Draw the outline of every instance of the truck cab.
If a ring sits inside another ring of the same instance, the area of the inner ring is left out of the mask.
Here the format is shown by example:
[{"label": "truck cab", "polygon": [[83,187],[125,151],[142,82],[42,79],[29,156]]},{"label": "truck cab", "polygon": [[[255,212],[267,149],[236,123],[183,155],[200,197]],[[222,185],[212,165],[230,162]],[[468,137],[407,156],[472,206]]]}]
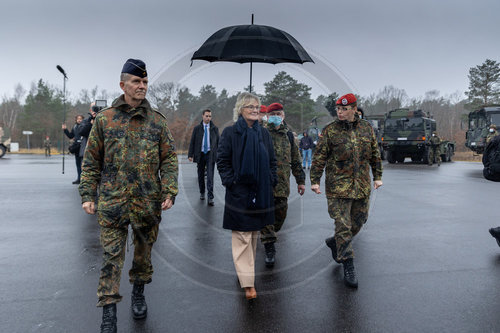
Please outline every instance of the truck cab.
[{"label": "truck cab", "polygon": [[470,112],[468,116],[468,129],[466,133],[466,139],[465,146],[477,154],[483,154],[486,144],[486,138],[488,134],[488,129],[491,124],[495,124],[500,129],[500,105],[483,106],[481,109]]}]

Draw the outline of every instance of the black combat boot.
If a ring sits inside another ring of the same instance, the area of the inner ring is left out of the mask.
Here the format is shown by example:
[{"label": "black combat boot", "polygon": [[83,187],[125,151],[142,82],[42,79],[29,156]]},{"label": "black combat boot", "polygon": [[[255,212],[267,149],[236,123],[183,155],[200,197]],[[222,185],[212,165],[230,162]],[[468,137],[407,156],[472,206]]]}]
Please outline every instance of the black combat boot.
[{"label": "black combat boot", "polygon": [[272,243],[266,243],[264,244],[265,248],[265,252],[266,254],[265,263],[266,267],[273,267],[275,263],[275,255],[276,251],[275,249],[274,242],[270,242]]},{"label": "black combat boot", "polygon": [[358,286],[358,282],[356,276],[352,258],[348,258],[350,259],[346,259],[343,263],[344,269],[344,283],[349,287],[353,288],[357,288]]},{"label": "black combat boot", "polygon": [[143,292],[144,292],[144,284],[140,284],[134,283],[131,298],[131,306],[133,314],[133,318],[136,319],[142,319],[146,318],[147,314],[147,306]]},{"label": "black combat boot", "polygon": [[109,304],[103,307],[103,313],[101,327],[101,333],[116,333],[117,331],[116,305],[117,304]]},{"label": "black combat boot", "polygon": [[331,237],[326,239],[325,242],[326,244],[331,250],[334,261],[340,264],[342,262],[337,259],[337,253],[335,237],[333,236]]}]

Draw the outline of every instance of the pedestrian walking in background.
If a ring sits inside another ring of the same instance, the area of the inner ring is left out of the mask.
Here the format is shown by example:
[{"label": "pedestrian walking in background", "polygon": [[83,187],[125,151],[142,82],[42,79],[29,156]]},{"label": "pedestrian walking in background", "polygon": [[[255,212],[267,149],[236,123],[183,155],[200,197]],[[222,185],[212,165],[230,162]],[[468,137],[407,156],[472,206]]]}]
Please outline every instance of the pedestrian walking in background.
[{"label": "pedestrian walking in background", "polygon": [[[131,308],[134,319],[141,319],[147,317],[147,306],[144,294],[144,285],[152,281],[153,267],[151,261],[151,252],[158,235],[159,224],[161,220],[161,210],[166,210],[172,207],[178,191],[177,187],[178,165],[172,137],[165,118],[161,113],[152,109],[146,98],[148,81],[145,63],[140,60],[128,59],[123,67],[120,79],[120,87],[125,93],[114,101],[111,107],[98,113],[91,130],[84,156],[82,180],[79,188],[84,211],[90,214],[98,213],[97,217],[100,228],[100,241],[104,252],[97,292],[98,298],[97,307],[104,307],[100,332],[116,332],[116,305],[122,298],[119,292],[121,272],[124,263],[129,223],[133,233],[134,254],[129,280],[133,287],[131,299]],[[98,187],[99,199],[97,210],[95,206]]]},{"label": "pedestrian walking in background", "polygon": [[66,124],[62,123],[62,129],[67,137],[74,140],[72,144],[71,144],[69,148],[71,153],[75,154],[75,160],[77,171],[77,179],[71,183],[74,184],[80,184],[82,160],[83,156],[83,151],[81,151],[81,143],[82,139],[81,132],[82,126],[81,124],[84,118],[82,115],[77,115],[75,118],[75,123],[71,130],[72,131],[68,131]]},{"label": "pedestrian walking in background", "polygon": [[266,226],[274,224],[274,211],[273,188],[277,183],[276,170],[276,161],[269,132],[259,124],[260,97],[250,93],[244,92],[238,95],[234,110],[236,123],[224,129],[221,138],[217,154],[217,167],[223,184],[226,188],[223,228],[232,230],[232,254],[235,267],[241,287],[245,289],[245,295],[247,299],[253,299],[257,297],[255,286],[255,259],[257,242],[260,230]]},{"label": "pedestrian walking in background", "polygon": [[[219,141],[219,131],[212,121],[212,114],[211,110],[207,109],[202,112],[202,119],[201,123],[194,127],[191,138],[189,147],[188,156],[189,161],[197,163],[198,182],[200,193],[200,200],[205,200],[205,189],[207,189],[208,200],[207,203],[210,207],[214,205],[213,181],[214,175],[214,171],[216,159],[217,149]],[[205,187],[205,173],[207,180]]]},{"label": "pedestrian walking in background", "polygon": [[312,138],[307,134],[307,131],[303,131],[303,136],[300,141],[299,146],[302,151],[302,166],[304,170],[307,167],[309,170],[311,166],[312,149],[314,145]]},{"label": "pedestrian walking in background", "polygon": [[45,155],[45,157],[50,157],[51,155],[51,144],[50,137],[47,135],[44,141]]},{"label": "pedestrian walking in background", "polygon": [[264,245],[266,254],[265,263],[267,267],[273,267],[275,263],[275,244],[277,240],[277,232],[281,230],[287,215],[288,203],[288,197],[290,193],[290,172],[296,179],[298,194],[303,195],[305,191],[305,174],[301,167],[301,161],[298,149],[292,131],[290,131],[285,121],[285,112],[281,103],[273,103],[268,106],[268,117],[267,128],[271,136],[275,155],[277,163],[277,176],[278,182],[273,192],[274,200],[274,224],[265,226],[261,231],[261,241]]},{"label": "pedestrian walking in background", "polygon": [[372,172],[374,189],[376,189],[383,185],[382,180],[382,164],[377,142],[371,125],[366,121],[355,116],[357,105],[356,97],[352,94],[348,94],[339,98],[336,103],[337,119],[326,126],[323,130],[314,154],[310,175],[311,183],[311,190],[320,195],[320,179],[326,166],[325,188],[328,204],[328,211],[331,218],[335,220],[335,236],[326,239],[327,246],[331,248],[333,259],[338,263],[342,263],[344,268],[344,281],[347,286],[357,288],[358,284],[354,267],[354,253],[352,243],[353,238],[359,231],[368,218],[369,200],[371,191],[370,168]]}]

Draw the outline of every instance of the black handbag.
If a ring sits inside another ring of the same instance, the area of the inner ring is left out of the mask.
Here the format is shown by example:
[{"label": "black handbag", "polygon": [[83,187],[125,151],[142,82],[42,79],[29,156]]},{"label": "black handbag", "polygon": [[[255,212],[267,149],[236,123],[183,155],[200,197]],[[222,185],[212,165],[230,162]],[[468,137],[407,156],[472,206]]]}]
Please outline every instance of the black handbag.
[{"label": "black handbag", "polygon": [[70,153],[75,155],[79,153],[81,144],[82,143],[78,140],[74,140],[71,144],[68,149]]}]

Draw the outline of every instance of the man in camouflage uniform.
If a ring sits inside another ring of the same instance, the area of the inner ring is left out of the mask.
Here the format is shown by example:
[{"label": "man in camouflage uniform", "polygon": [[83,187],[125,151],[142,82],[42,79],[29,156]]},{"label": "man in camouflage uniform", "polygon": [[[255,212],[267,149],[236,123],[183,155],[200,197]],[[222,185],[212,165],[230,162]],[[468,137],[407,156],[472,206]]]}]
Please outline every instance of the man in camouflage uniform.
[{"label": "man in camouflage uniform", "polygon": [[432,134],[430,141],[430,151],[428,165],[431,166],[434,162],[435,161],[436,161],[439,167],[441,163],[440,150],[440,148],[441,140],[436,131],[435,133],[435,130]]},{"label": "man in camouflage uniform", "polygon": [[494,124],[491,124],[489,127],[489,132],[486,139],[486,144],[488,144],[494,137],[498,135],[497,128],[498,127]]},{"label": "man in camouflage uniform", "polygon": [[314,155],[310,173],[311,185],[311,190],[320,195],[320,180],[326,165],[326,174],[325,185],[329,216],[335,220],[335,233],[333,237],[326,239],[326,244],[331,248],[333,259],[344,266],[344,281],[347,286],[357,288],[358,284],[353,263],[354,255],[352,245],[352,239],[359,231],[368,218],[369,200],[371,190],[370,177],[370,168],[372,171],[375,190],[382,185],[382,166],[380,154],[372,126],[366,121],[354,116],[358,106],[354,94],[347,94],[337,99],[337,119],[329,124],[324,128]]},{"label": "man in camouflage uniform", "polygon": [[268,117],[267,128],[271,135],[277,163],[277,172],[278,182],[273,191],[275,208],[275,224],[267,226],[261,230],[261,240],[264,245],[266,254],[265,262],[267,267],[273,267],[275,262],[275,243],[277,239],[276,233],[280,230],[286,218],[288,205],[287,200],[290,193],[290,170],[295,177],[298,187],[298,194],[303,195],[305,191],[305,174],[301,167],[301,161],[298,149],[293,134],[288,128],[284,121],[285,115],[283,107],[280,103],[273,103],[267,107]]},{"label": "man in camouflage uniform", "polygon": [[[100,241],[104,251],[98,290],[98,306],[103,308],[103,319],[100,332],[116,332],[116,305],[122,298],[119,293],[120,278],[124,260],[128,229],[130,223],[133,231],[134,255],[133,264],[129,273],[130,281],[133,285],[132,298],[132,311],[135,319],[145,318],[147,314],[147,307],[143,293],[144,285],[151,282],[153,271],[151,260],[151,249],[157,238],[159,225],[161,218],[161,210],[171,209],[178,191],[177,186],[178,165],[173,141],[164,116],[153,109],[145,98],[148,81],[145,65],[141,60],[129,59],[123,67],[119,85],[125,93],[115,100],[110,108],[105,109],[98,113],[90,133],[84,157],[82,177],[79,189],[82,200],[82,208],[89,214],[97,214],[100,231]],[[95,210],[96,193],[99,187],[99,200]]]}]

